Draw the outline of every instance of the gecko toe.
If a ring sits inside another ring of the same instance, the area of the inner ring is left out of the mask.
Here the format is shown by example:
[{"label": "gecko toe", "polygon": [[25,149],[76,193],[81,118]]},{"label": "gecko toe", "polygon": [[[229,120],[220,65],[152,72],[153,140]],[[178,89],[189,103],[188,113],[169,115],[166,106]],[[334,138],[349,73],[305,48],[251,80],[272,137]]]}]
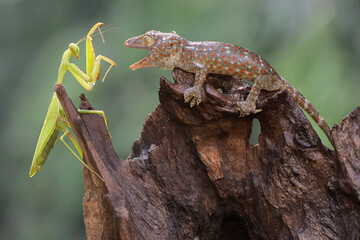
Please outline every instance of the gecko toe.
[{"label": "gecko toe", "polygon": [[255,114],[262,111],[262,109],[256,109],[255,105],[252,105],[246,101],[239,101],[237,105],[236,110],[239,111],[239,117],[244,117],[250,115],[250,113]]},{"label": "gecko toe", "polygon": [[199,87],[193,87],[186,89],[184,92],[184,101],[185,103],[190,102],[190,107],[192,107],[200,104],[202,99],[201,98],[201,91]]}]

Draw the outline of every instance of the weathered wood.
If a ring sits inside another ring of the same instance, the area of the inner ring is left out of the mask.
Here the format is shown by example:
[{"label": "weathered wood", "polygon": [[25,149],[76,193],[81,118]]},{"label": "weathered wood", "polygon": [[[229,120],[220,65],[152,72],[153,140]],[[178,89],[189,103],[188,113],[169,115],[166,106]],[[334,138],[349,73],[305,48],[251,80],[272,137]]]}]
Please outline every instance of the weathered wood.
[{"label": "weathered wood", "polygon": [[[257,103],[262,112],[240,119],[235,109],[237,100],[245,99],[250,87],[237,79],[221,76],[209,76],[205,89],[203,102],[192,109],[183,102],[183,92],[193,81],[194,75],[175,68],[173,72],[174,84],[161,77],[159,95],[161,104],[147,117],[140,139],[134,143],[131,155],[125,160],[119,159],[113,148],[103,120],[98,114],[78,114],[62,86],[56,85],[55,90],[84,151],[84,160],[104,178],[104,182],[84,168],[84,178],[86,190],[83,202],[87,239],[358,239],[360,231],[360,106],[348,115],[339,126],[332,129],[336,150],[330,150],[324,146],[301,110],[284,91],[262,92]],[[259,120],[262,129],[256,146],[249,143],[254,117]],[[81,109],[92,109],[83,96]]]}]

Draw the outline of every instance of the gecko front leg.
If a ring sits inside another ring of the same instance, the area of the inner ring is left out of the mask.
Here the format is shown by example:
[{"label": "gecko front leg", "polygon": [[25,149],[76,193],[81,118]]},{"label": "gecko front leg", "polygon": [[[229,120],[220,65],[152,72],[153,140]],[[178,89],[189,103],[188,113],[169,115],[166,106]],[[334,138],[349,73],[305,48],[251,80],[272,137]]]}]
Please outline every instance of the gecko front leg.
[{"label": "gecko front leg", "polygon": [[192,63],[193,70],[196,72],[194,86],[189,88],[184,91],[184,101],[185,103],[190,102],[190,107],[192,107],[201,103],[202,99],[202,87],[205,80],[206,79],[207,69],[205,66],[196,62]]},{"label": "gecko front leg", "polygon": [[263,80],[264,76],[262,75],[261,75],[256,78],[251,90],[248,96],[247,97],[246,101],[241,101],[237,103],[237,107],[236,110],[240,112],[239,117],[244,117],[250,114],[251,113],[255,114],[262,111],[261,109],[256,109],[256,102],[260,93],[261,87]]}]

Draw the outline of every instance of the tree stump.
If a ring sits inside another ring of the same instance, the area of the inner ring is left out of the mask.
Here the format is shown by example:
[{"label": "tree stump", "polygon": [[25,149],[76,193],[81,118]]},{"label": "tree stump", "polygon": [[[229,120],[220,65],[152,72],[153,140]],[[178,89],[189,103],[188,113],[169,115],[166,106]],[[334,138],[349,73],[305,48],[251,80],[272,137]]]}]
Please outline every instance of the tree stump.
[{"label": "tree stump", "polygon": [[[285,91],[262,92],[257,103],[262,112],[240,119],[235,109],[237,101],[245,99],[250,89],[249,85],[236,79],[223,76],[209,75],[204,90],[202,104],[192,108],[183,101],[183,91],[193,83],[194,75],[176,68],[173,72],[174,84],[162,77],[160,81],[159,99],[161,103],[146,119],[140,139],[134,142],[131,155],[125,160],[119,158],[113,148],[102,117],[95,114],[79,114],[61,85],[55,85],[55,90],[84,152],[84,161],[102,176],[104,182],[84,167],[85,195],[83,199],[84,219],[88,239],[276,239],[360,239],[360,106],[349,114],[339,126],[334,126],[331,132],[334,139],[335,151],[324,146],[302,111]],[[249,143],[254,117],[260,121],[261,129],[257,146]],[[81,109],[93,109],[82,94]]]}]

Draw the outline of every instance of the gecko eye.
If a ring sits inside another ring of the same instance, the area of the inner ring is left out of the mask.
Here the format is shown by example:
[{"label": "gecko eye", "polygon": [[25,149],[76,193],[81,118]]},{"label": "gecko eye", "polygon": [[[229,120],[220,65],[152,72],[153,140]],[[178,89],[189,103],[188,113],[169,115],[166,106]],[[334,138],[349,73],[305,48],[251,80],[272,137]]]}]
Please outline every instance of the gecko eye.
[{"label": "gecko eye", "polygon": [[148,47],[152,45],[153,44],[153,40],[151,36],[147,35],[146,35],[142,38],[142,42],[143,46]]}]

